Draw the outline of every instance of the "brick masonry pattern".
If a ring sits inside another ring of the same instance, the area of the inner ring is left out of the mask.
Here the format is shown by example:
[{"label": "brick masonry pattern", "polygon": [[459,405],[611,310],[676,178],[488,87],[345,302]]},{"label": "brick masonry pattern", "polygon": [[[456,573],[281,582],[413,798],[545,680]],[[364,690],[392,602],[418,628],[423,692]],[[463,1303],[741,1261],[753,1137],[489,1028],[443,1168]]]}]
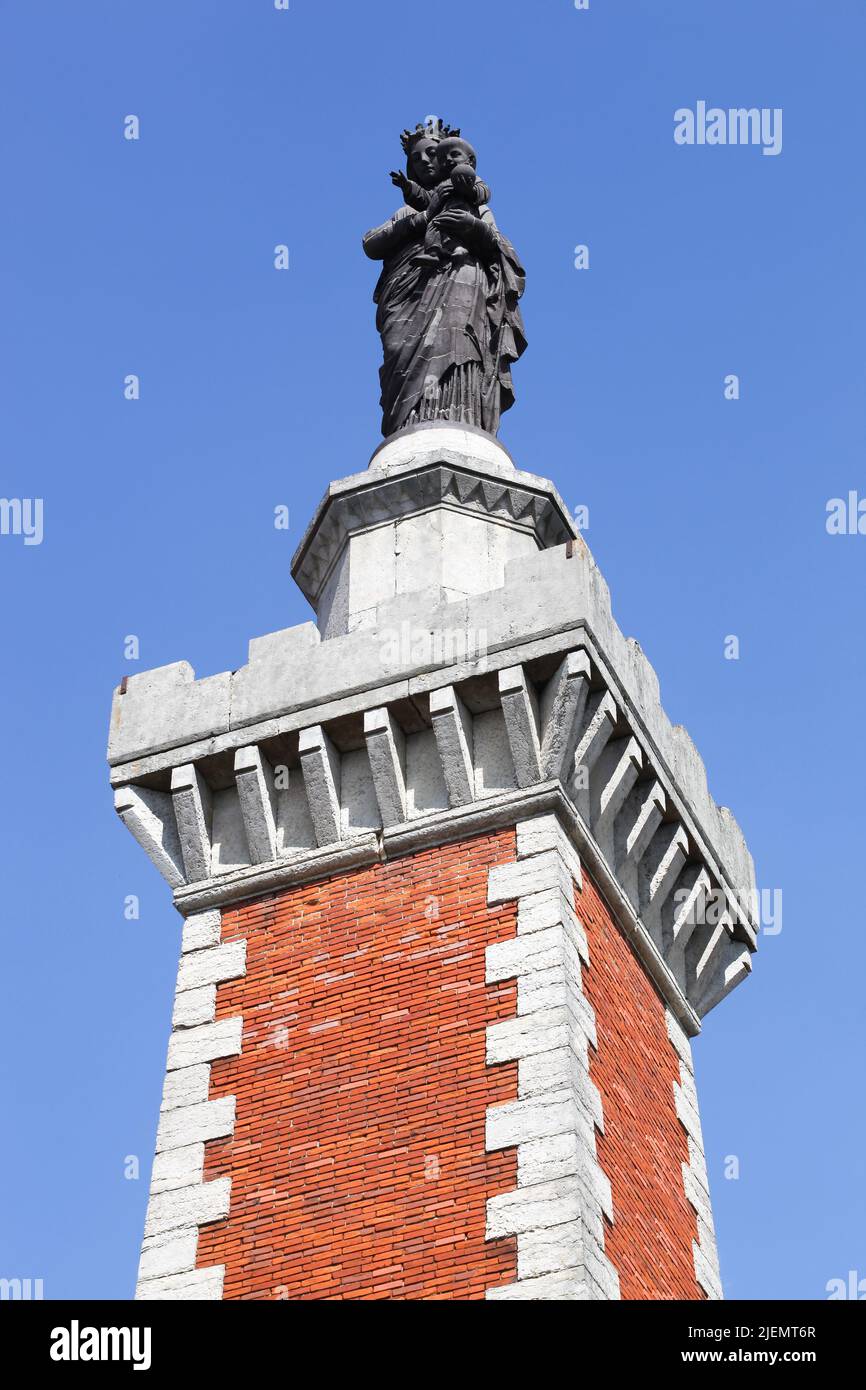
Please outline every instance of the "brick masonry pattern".
[{"label": "brick masonry pattern", "polygon": [[205,1179],[232,1176],[230,1216],[200,1229],[197,1265],[225,1265],[224,1299],[482,1299],[487,1288],[516,1278],[515,1239],[484,1241],[487,1198],[516,1186],[516,1153],[485,1153],[486,1107],[517,1098],[517,1065],[485,1067],[485,1028],[517,1011],[515,983],[485,984],[485,947],[516,933],[516,908],[510,903],[491,911],[485,903],[489,868],[515,858],[515,834],[509,829],[263,898],[223,913],[223,941],[247,941],[246,977],[218,986],[217,1018],[244,1015],[243,1053],[213,1062],[210,1097],[236,1096],[235,1134],[206,1145]]},{"label": "brick masonry pattern", "polygon": [[664,1004],[612,918],[590,877],[584,872],[582,892],[577,895],[577,909],[589,943],[590,967],[584,971],[584,991],[595,1011],[598,1048],[591,1056],[590,1076],[601,1092],[605,1132],[597,1138],[598,1157],[612,1187],[614,1218],[605,1235],[605,1251],[618,1272],[622,1299],[703,1299],[705,1294],[696,1281],[693,1247],[697,1234],[696,1214],[686,1197],[681,1166],[689,1161],[688,1136],[676,1113],[674,1085],[680,1082],[680,1062],[669,1037]]}]

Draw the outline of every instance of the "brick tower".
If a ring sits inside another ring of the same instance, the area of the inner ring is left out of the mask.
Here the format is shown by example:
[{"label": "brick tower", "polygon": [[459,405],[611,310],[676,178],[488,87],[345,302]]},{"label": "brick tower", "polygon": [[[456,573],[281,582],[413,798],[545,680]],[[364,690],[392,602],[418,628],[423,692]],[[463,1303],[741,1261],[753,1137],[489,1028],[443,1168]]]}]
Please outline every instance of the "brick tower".
[{"label": "brick tower", "polygon": [[702,1299],[722,1296],[690,1048],[702,1018],[748,973],[755,941],[753,865],[735,820],[709,796],[703,765],[686,732],[667,721],[653,668],[612,619],[607,587],[552,483],[517,469],[502,445],[482,431],[441,423],[403,429],[378,449],[367,470],[331,484],[297,551],[292,572],[318,619],[252,640],[245,668],[198,680],[185,662],[133,676],[114,696],[109,753],[117,812],[170,885],[185,925],[137,1293],[140,1299]]}]

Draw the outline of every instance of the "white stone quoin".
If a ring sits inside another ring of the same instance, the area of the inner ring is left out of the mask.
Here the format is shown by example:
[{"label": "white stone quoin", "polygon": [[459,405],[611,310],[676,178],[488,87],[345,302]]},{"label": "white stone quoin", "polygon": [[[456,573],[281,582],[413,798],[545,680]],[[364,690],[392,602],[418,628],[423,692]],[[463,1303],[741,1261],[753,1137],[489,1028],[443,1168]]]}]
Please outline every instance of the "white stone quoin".
[{"label": "white stone quoin", "polygon": [[245,942],[221,943],[221,913],[214,910],[186,917],[165,1079],[135,1299],[222,1299],[224,1268],[220,1266],[196,1269],[198,1227],[228,1215],[231,1179],[204,1180],[204,1147],[206,1140],[231,1136],[235,1120],[235,1097],[209,1100],[211,1061],[241,1053],[241,1018],[215,1020],[216,984],[245,975]]},{"label": "white stone quoin", "polygon": [[247,666],[197,680],[185,661],[133,676],[114,695],[108,753],[117,812],[169,885],[189,930],[179,973],[164,1106],[188,1112],[161,1125],[139,1286],[139,1297],[220,1297],[221,1271],[194,1271],[197,1226],[226,1214],[227,1185],[200,1180],[204,1141],[232,1131],[233,1107],[207,1100],[209,1062],[240,1051],[240,1020],[214,1021],[216,985],[243,972],[242,952],[219,939],[219,910],[227,904],[491,829],[518,825],[518,861],[491,876],[491,901],[518,901],[518,938],[488,951],[488,977],[517,979],[518,1018],[490,1029],[489,1054],[518,1059],[521,1099],[488,1118],[488,1144],[518,1147],[518,1190],[490,1203],[487,1233],[518,1236],[518,1281],[494,1298],[617,1298],[616,1277],[604,1257],[600,1223],[611,1199],[594,1155],[594,1127],[604,1122],[585,1064],[594,1024],[579,983],[586,946],[567,887],[585,865],[665,1002],[683,1073],[676,1104],[690,1141],[685,1190],[697,1213],[696,1269],[707,1294],[719,1297],[720,1285],[688,1040],[700,1031],[700,1019],[748,975],[757,941],[754,867],[737,823],[710,795],[702,762],[684,727],[670,723],[660,703],[658,679],[637,642],[623,635],[613,618],[607,586],[552,483],[518,468],[497,440],[469,428],[428,424],[403,431],[378,449],[367,468],[330,486],[295,554],[292,571],[318,619],[251,640]]},{"label": "white stone quoin", "polygon": [[589,1044],[596,1045],[594,1013],[582,991],[581,962],[589,964],[586,938],[575,911],[574,887],[582,882],[579,858],[555,814],[517,823],[517,861],[489,871],[488,904],[518,901],[517,938],[487,948],[487,982],[517,980],[516,1018],[495,1023],[487,1029],[487,1064],[518,1060],[518,1100],[487,1108],[487,1150],[517,1146],[517,1190],[492,1197],[487,1204],[487,1238],[515,1235],[517,1239],[518,1282],[488,1290],[488,1299],[574,1300],[619,1298],[619,1280],[604,1251],[604,1215],[613,1220],[610,1184],[598,1164],[594,1131],[604,1129],[601,1096],[589,1076]]}]

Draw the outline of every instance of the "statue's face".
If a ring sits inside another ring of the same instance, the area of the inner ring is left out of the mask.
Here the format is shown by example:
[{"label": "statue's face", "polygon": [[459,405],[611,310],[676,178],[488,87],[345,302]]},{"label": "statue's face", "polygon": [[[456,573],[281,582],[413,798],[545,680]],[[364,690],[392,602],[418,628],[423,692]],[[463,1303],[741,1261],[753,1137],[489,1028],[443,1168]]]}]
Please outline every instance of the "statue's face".
[{"label": "statue's face", "polygon": [[437,142],[427,138],[422,138],[413,145],[408,158],[408,173],[411,178],[425,188],[432,188],[437,180],[437,169],[436,158]]},{"label": "statue's face", "polygon": [[452,138],[441,141],[436,152],[436,157],[440,178],[448,178],[457,166],[468,164],[474,169],[476,165],[476,155],[474,149],[467,142],[460,139]]}]

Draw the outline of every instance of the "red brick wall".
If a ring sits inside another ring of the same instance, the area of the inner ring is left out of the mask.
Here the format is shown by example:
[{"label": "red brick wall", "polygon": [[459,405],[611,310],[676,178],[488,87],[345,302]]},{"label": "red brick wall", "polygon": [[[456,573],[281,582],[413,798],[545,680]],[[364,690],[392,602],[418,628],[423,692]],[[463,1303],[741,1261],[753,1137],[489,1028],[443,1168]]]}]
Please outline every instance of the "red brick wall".
[{"label": "red brick wall", "polygon": [[229,1218],[201,1229],[197,1265],[226,1264],[226,1299],[481,1299],[486,1288],[516,1278],[516,1241],[484,1242],[486,1198],[516,1186],[516,1153],[486,1154],[484,1140],[486,1106],[516,1098],[516,1064],[485,1067],[485,1026],[516,1013],[515,985],[485,986],[484,946],[516,934],[516,905],[487,909],[486,890],[489,867],[515,859],[514,831],[504,831],[273,895],[223,913],[223,940],[247,940],[247,975],[218,987],[217,1017],[244,1015],[242,1055],[212,1064],[211,1097],[237,1096],[235,1136],[207,1144],[205,1178],[232,1175]]},{"label": "red brick wall", "polygon": [[590,1074],[602,1095],[605,1133],[596,1137],[599,1160],[612,1185],[614,1224],[606,1229],[606,1253],[617,1270],[623,1299],[699,1299],[705,1297],[695,1278],[692,1243],[697,1234],[696,1217],[685,1196],[681,1164],[689,1159],[686,1132],[676,1116],[673,1085],[679,1078],[678,1058],[668,1037],[664,1005],[589,877],[584,871],[582,892],[575,895],[578,913],[587,933],[591,965],[584,972],[584,990],[596,1013],[598,1052],[591,1054]]}]

